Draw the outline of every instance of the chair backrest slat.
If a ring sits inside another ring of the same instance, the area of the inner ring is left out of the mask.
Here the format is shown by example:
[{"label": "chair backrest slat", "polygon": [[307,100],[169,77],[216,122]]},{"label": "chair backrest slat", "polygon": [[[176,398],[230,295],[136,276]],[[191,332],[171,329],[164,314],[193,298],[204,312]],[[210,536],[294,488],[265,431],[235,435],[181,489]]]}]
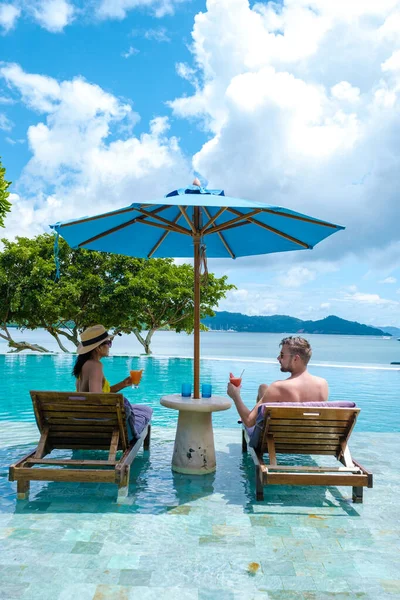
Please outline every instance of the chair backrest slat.
[{"label": "chair backrest slat", "polygon": [[[35,408],[35,414],[39,430],[42,431],[45,426],[49,426],[49,443],[54,448],[78,448],[105,449],[109,448],[113,431],[118,428],[120,432],[119,449],[126,450],[128,437],[126,426],[124,402],[122,394],[79,392],[30,391]],[[118,419],[118,411],[123,418]]]},{"label": "chair backrest slat", "polygon": [[360,409],[356,408],[335,408],[325,407],[321,408],[297,407],[265,407],[263,432],[261,436],[263,453],[267,453],[267,435],[272,436],[275,444],[276,453],[321,454],[329,454],[337,456],[342,450],[341,444],[348,439],[350,433]]}]

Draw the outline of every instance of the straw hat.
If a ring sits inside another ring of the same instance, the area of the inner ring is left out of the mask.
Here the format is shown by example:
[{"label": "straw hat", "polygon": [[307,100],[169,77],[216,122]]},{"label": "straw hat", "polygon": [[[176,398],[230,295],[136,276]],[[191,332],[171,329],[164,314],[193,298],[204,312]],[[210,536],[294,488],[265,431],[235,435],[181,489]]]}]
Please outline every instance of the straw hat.
[{"label": "straw hat", "polygon": [[81,335],[81,342],[77,349],[77,354],[84,354],[89,352],[99,346],[107,340],[112,340],[112,336],[110,336],[106,329],[101,325],[94,325],[84,330]]}]

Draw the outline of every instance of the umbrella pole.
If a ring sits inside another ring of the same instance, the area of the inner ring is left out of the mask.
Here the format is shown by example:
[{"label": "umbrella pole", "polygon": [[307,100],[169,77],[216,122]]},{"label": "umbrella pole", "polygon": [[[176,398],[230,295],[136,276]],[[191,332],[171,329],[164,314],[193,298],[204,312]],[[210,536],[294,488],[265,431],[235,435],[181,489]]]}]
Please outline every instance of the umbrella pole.
[{"label": "umbrella pole", "polygon": [[[194,398],[199,400],[200,396],[200,235],[196,233],[194,236],[194,313]],[[194,207],[194,225],[196,229],[197,233],[200,228],[200,211],[199,207]]]}]

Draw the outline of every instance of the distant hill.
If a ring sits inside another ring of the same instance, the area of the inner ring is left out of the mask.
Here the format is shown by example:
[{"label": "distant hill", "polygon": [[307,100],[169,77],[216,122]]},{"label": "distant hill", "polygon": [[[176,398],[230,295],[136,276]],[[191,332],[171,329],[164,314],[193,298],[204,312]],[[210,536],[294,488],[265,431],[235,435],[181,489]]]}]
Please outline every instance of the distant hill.
[{"label": "distant hill", "polygon": [[381,336],[390,334],[381,329],[372,327],[356,322],[348,321],[332,315],[321,320],[313,321],[309,320],[305,321],[292,317],[284,315],[262,316],[250,316],[239,313],[233,313],[222,311],[216,313],[215,317],[208,317],[202,320],[202,323],[211,329],[216,330],[228,330],[242,332],[296,333],[323,334],[362,335]]},{"label": "distant hill", "polygon": [[382,327],[378,327],[387,334],[389,334],[395,337],[400,337],[400,328],[389,326],[386,326]]}]

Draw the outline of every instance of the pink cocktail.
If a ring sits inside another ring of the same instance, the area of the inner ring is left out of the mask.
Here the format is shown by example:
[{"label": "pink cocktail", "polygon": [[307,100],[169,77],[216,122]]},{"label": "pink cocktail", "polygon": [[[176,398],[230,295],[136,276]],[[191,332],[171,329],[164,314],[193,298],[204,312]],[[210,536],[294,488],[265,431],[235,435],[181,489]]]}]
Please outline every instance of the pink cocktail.
[{"label": "pink cocktail", "polygon": [[231,372],[230,374],[230,383],[231,383],[236,387],[240,387],[242,382],[242,378],[240,377],[235,377]]}]

